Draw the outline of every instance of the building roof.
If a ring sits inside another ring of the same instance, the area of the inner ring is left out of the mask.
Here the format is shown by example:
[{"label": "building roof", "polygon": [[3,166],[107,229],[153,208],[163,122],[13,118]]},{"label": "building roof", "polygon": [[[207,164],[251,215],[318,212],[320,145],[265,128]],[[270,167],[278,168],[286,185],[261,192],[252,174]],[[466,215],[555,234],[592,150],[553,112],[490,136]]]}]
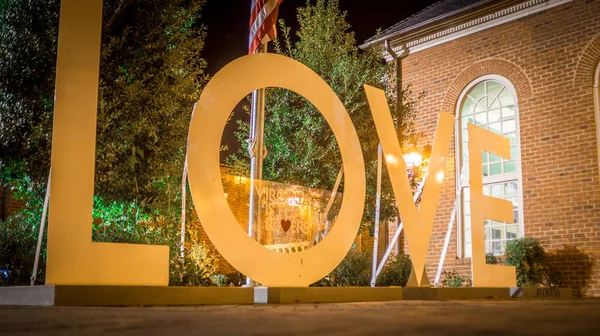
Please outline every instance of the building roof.
[{"label": "building roof", "polygon": [[413,15],[382,31],[379,36],[374,36],[365,41],[365,45],[384,40],[390,37],[402,34],[407,32],[416,30],[421,27],[432,24],[444,19],[478,8],[487,4],[495,3],[499,0],[441,0]]}]

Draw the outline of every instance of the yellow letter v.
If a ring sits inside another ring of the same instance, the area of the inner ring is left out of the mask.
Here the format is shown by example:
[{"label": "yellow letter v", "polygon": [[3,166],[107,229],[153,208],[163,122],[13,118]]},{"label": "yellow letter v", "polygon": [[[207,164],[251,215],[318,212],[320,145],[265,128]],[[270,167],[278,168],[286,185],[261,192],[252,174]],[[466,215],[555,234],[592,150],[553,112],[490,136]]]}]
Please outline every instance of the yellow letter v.
[{"label": "yellow letter v", "polygon": [[419,211],[413,201],[412,190],[406,175],[406,167],[398,140],[385,94],[382,90],[366,85],[365,89],[379,138],[385,155],[387,167],[400,214],[404,227],[413,265],[413,274],[416,278],[417,287],[422,284],[426,258],[431,234],[440,195],[453,126],[453,115],[442,112],[439,116],[438,125],[432,150],[429,171],[429,175],[433,178],[428,178],[425,184]]}]

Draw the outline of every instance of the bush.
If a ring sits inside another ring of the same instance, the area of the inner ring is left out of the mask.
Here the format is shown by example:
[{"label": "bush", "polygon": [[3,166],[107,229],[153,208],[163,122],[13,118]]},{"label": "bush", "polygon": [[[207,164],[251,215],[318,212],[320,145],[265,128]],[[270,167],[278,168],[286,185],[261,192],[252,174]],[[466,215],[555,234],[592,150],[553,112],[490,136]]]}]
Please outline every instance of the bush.
[{"label": "bush", "polygon": [[507,242],[505,262],[507,265],[516,267],[517,279],[517,286],[522,287],[537,287],[545,283],[548,274],[547,257],[544,249],[538,240],[531,238],[520,238],[522,239],[511,240]]},{"label": "bush", "polygon": [[174,286],[212,286],[211,277],[217,274],[218,266],[218,259],[214,253],[207,248],[206,244],[193,242],[192,241],[190,249],[186,249],[183,260],[180,256],[171,257],[170,264],[169,285]]},{"label": "bush", "polygon": [[[35,224],[31,222],[38,218],[26,218],[23,213],[10,217],[5,221],[0,221],[0,286],[6,286],[29,285],[33,268],[39,227],[39,223]],[[45,280],[44,274],[46,257],[45,252],[45,238],[43,248],[41,253],[37,281],[43,283]]]},{"label": "bush", "polygon": [[328,276],[330,284],[337,287],[362,286],[370,286],[372,259],[371,254],[367,252],[362,252],[355,248],[352,248],[335,270]]},{"label": "bush", "polygon": [[[353,247],[334,271],[322,279],[312,284],[311,286],[324,287],[332,286],[337,287],[345,287],[370,286],[372,271],[372,253],[365,251],[360,251]],[[391,255],[382,270],[377,281],[377,286],[406,286],[412,268],[412,264],[409,256],[405,255],[396,256]]]},{"label": "bush", "polygon": [[[98,242],[127,243],[142,244],[165,245],[169,247],[170,266],[169,271],[169,284],[181,286],[220,285],[225,281],[223,277],[219,277],[217,281],[212,281],[211,277],[216,274],[218,263],[217,256],[203,244],[195,242],[197,237],[190,237],[191,243],[186,249],[185,259],[181,259],[180,250],[179,224],[174,217],[167,218],[144,214],[138,206],[132,203],[115,202],[105,205],[99,198],[95,198],[95,205],[93,217],[94,221],[92,232],[92,240]],[[28,285],[33,267],[39,227],[41,216],[41,206],[28,206],[0,223],[0,286]],[[46,234],[43,241],[36,284],[44,283],[45,279],[46,244]]]},{"label": "bush", "polygon": [[460,274],[454,270],[450,272],[445,271],[441,274],[443,278],[441,282],[441,287],[459,288],[464,287],[472,287],[471,279]]},{"label": "bush", "polygon": [[405,287],[408,281],[411,271],[412,267],[412,263],[408,255],[394,255],[390,256],[377,280],[377,286],[400,286]]},{"label": "bush", "polygon": [[233,284],[227,276],[223,274],[215,274],[210,277],[211,283],[214,286],[221,287],[234,286]]}]

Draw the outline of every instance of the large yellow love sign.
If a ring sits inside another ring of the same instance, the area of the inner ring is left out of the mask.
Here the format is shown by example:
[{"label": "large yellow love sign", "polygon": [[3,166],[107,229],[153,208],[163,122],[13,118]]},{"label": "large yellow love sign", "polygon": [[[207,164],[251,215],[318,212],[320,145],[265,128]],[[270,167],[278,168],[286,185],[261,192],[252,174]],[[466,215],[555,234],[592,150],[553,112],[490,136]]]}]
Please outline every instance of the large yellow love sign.
[{"label": "large yellow love sign", "polygon": [[[306,66],[290,58],[273,54],[258,54],[237,59],[218,72],[205,88],[196,106],[190,126],[188,144],[189,179],[195,208],[209,237],[221,254],[238,270],[265,285],[275,287],[305,287],[327,275],[341,262],[355,239],[362,217],[366,189],[364,161],[358,137],[351,120],[342,103],[326,82]],[[224,196],[219,164],[220,143],[226,122],[235,105],[253,90],[268,87],[286,88],[303,96],[316,106],[329,124],[337,140],[342,157],[345,176],[345,189],[337,222],[327,236],[316,246],[298,253],[279,253],[265,248],[246,234],[234,217]],[[91,221],[94,180],[94,161],[102,12],[102,0],[62,0],[60,19],[53,135],[51,197],[49,217],[46,282],[55,285],[144,285],[163,286],[168,284],[168,248],[163,246],[93,243],[91,239]],[[365,85],[366,91],[403,222],[412,259],[415,285],[426,284],[425,262],[442,185],[441,179],[428,179],[419,209],[415,208],[400,148],[384,91]],[[479,287],[516,286],[514,268],[485,265],[483,222],[484,218],[506,221],[512,218],[509,204],[482,195],[480,152],[486,150],[504,157],[509,156],[509,140],[469,124],[469,138],[482,140],[470,142],[471,188],[473,259],[473,284]],[[452,132],[452,116],[441,112],[431,157],[430,172],[443,176]]]}]

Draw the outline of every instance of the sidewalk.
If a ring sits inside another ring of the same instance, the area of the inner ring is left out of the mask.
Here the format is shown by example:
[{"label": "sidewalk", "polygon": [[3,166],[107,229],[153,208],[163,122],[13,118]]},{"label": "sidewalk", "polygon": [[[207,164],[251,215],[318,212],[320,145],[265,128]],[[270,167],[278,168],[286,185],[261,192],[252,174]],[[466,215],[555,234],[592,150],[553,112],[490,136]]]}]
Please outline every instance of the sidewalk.
[{"label": "sidewalk", "polygon": [[600,299],[574,300],[448,301],[408,301],[380,303],[298,305],[212,306],[168,308],[162,307],[91,308],[69,307],[0,307],[0,335],[189,335],[307,335],[530,335],[600,335]]}]

